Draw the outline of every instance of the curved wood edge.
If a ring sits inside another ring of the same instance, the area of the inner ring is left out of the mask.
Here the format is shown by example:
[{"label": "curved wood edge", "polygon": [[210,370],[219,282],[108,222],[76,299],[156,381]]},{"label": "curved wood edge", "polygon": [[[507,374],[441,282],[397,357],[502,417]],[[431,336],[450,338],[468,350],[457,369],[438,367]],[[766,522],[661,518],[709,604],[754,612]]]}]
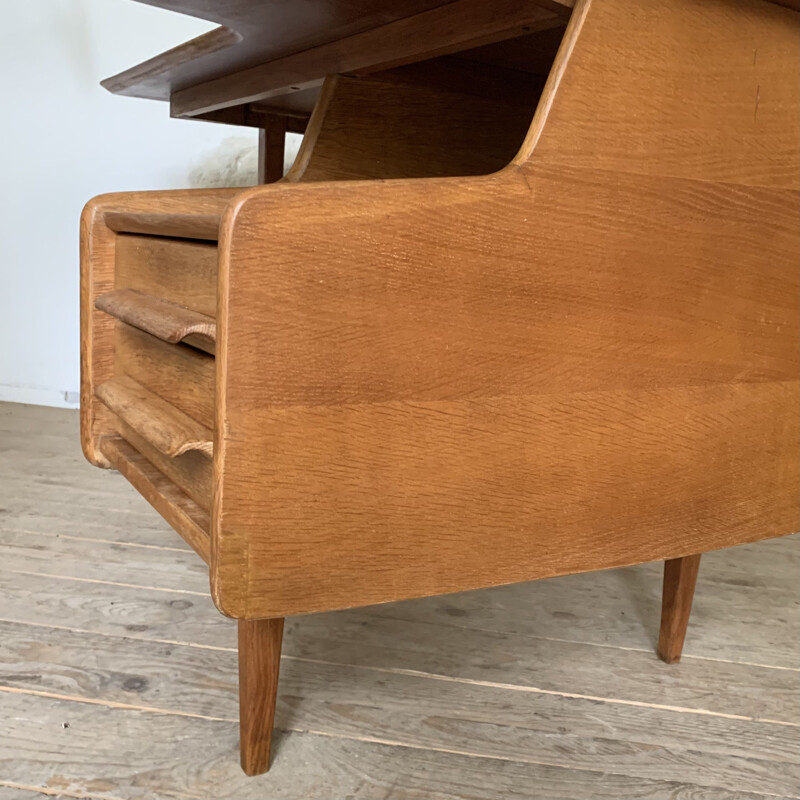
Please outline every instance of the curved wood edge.
[{"label": "curved wood edge", "polygon": [[190,498],[156,468],[137,450],[120,436],[101,438],[99,447],[105,457],[164,518],[207,564],[210,562],[210,521],[208,515]]},{"label": "curved wood edge", "polygon": [[185,341],[214,355],[216,345],[217,327],[214,319],[206,315],[133,289],[117,289],[99,296],[95,302],[95,307],[127,324],[146,332],[165,342],[172,344]]},{"label": "curved wood edge", "polygon": [[93,198],[86,206],[85,212],[99,217],[107,229],[116,233],[134,233],[216,241],[222,216],[229,203],[242,190],[236,187],[220,189],[197,189],[110,193]]},{"label": "curved wood edge", "polygon": [[158,80],[162,75],[179,66],[220,52],[241,42],[242,36],[230,28],[223,26],[203,34],[115,75],[101,81],[100,85],[111,93],[155,100],[169,100],[168,86],[158,84]]},{"label": "curved wood edge", "polygon": [[169,457],[177,457],[191,450],[196,450],[213,457],[213,433],[204,426],[166,401],[143,387],[129,376],[115,377],[96,388],[96,395],[101,402],[155,448]]}]

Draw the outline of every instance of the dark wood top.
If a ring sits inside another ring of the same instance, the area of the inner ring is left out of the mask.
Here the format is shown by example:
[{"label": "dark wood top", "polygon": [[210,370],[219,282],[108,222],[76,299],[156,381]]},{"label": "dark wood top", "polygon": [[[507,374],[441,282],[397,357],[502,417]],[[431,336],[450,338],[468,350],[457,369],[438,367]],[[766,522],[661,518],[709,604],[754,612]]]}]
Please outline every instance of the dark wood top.
[{"label": "dark wood top", "polygon": [[219,23],[223,26],[103,81],[103,86],[113,93],[167,101],[175,91],[360,32],[446,4],[449,0],[314,0],[314,2],[288,0],[136,0],[144,3]]},{"label": "dark wood top", "polygon": [[[525,31],[545,29],[564,22],[576,0],[136,0],[151,5],[219,23],[221,27],[103,81],[103,86],[113,93],[149,99],[172,100],[172,116],[219,118],[236,107],[243,110],[256,101],[302,110],[312,107],[316,87],[327,74],[392,66],[462,49],[467,46],[504,40]],[[768,0],[799,11],[800,0]],[[453,37],[455,28],[471,28],[472,37]],[[410,52],[405,60],[396,56],[406,46]]]}]

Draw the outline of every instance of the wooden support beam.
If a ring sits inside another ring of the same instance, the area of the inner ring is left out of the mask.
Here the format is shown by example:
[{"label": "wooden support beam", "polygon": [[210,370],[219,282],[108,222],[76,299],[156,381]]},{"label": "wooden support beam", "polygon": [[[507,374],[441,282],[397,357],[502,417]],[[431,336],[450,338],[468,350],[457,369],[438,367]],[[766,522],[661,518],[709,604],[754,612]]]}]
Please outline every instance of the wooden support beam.
[{"label": "wooden support beam", "polygon": [[275,710],[284,622],[283,618],[261,620],[238,620],[239,687],[240,711],[240,751],[242,768],[247,775],[254,776],[268,771],[270,763],[270,752]]},{"label": "wooden support beam", "polygon": [[691,609],[700,560],[700,554],[665,561],[662,601],[662,610],[660,632],[658,646],[658,656],[667,663],[675,663],[680,660]]},{"label": "wooden support beam", "polygon": [[268,116],[264,126],[259,133],[258,170],[258,184],[270,183],[280,180],[283,176],[287,122],[285,117],[279,116]]}]

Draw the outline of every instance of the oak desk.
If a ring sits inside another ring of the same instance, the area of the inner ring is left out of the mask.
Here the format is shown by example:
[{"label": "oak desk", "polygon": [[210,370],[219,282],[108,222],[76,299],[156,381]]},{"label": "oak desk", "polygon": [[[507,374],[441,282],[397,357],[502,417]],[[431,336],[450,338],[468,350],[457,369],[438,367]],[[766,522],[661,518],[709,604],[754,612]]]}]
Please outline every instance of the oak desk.
[{"label": "oak desk", "polygon": [[[701,552],[795,532],[798,525],[798,66],[798,4],[748,0],[456,0],[322,0],[312,5],[272,0],[145,0],[220,22],[224,27],[104,82],[114,92],[170,101],[172,115],[259,127],[262,185],[249,189],[122,193],[91,200],[82,217],[82,440],[89,461],[120,470],[208,563],[213,601],[239,623],[242,765],[250,775],[267,770],[284,616],[457,591],[654,560],[666,560],[660,654],[667,662],[679,659]],[[285,132],[306,132],[297,162],[282,178]]]}]

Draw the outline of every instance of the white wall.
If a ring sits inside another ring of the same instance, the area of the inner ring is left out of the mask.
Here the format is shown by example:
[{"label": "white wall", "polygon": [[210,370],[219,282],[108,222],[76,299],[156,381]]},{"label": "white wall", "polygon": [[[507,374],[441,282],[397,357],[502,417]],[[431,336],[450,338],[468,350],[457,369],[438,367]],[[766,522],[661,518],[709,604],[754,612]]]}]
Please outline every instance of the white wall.
[{"label": "white wall", "polygon": [[97,84],[100,80],[213,27],[204,22],[127,0],[30,0],[4,3],[0,40],[0,71],[3,101],[0,113],[0,363],[0,400],[72,407],[63,394],[79,388],[78,221],[83,204],[94,195],[109,191],[184,187],[213,181],[209,174],[222,158],[236,157],[245,181],[254,179],[256,132],[204,122],[170,120],[166,103],[112,96]]}]

